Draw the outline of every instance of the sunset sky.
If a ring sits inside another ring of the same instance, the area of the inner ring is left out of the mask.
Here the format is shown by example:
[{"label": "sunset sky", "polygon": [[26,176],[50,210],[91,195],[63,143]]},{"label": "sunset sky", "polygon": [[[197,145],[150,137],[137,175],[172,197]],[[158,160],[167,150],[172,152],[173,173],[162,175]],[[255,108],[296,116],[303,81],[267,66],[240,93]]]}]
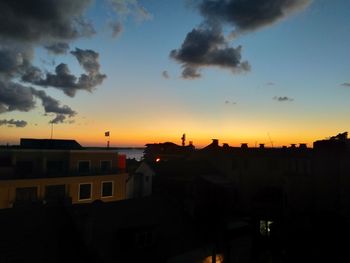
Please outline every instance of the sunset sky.
[{"label": "sunset sky", "polygon": [[86,146],[106,146],[105,131],[110,131],[110,146],[142,146],[146,144],[170,141],[180,144],[182,133],[198,147],[206,146],[214,138],[234,146],[244,142],[252,146],[261,143],[278,146],[294,143],[308,143],[350,130],[350,4],[348,0],[239,1],[179,0],[137,0],[27,1],[10,0],[0,2],[0,144],[18,144],[20,138],[50,138],[52,125],[55,139],[74,139]]}]

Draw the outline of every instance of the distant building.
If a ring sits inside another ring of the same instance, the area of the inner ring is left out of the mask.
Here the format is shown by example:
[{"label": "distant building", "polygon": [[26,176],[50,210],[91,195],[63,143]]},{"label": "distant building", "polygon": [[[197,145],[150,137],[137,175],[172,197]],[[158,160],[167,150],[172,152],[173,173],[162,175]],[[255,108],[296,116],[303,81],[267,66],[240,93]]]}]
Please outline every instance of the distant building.
[{"label": "distant building", "polygon": [[180,146],[174,143],[170,142],[164,142],[166,143],[161,143],[147,144],[144,153],[144,160],[152,162],[161,160],[163,161],[170,160],[187,158],[189,156],[195,151],[195,146],[191,143],[186,146]]},{"label": "distant building", "polygon": [[7,208],[32,204],[76,203],[90,203],[96,200],[100,200],[106,202],[126,199],[126,180],[128,175],[125,170],[125,155],[119,155],[116,151],[106,150],[84,150],[76,141],[70,140],[47,140],[21,139],[21,145],[17,148],[0,148],[0,208]]}]

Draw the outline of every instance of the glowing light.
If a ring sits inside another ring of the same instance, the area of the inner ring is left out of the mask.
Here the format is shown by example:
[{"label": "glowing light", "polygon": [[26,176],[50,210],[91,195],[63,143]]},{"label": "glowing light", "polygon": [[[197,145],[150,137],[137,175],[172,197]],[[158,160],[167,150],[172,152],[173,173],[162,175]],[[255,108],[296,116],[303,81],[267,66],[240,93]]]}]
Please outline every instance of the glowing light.
[{"label": "glowing light", "polygon": [[156,157],[156,162],[160,162],[161,159],[158,157],[157,159]]}]

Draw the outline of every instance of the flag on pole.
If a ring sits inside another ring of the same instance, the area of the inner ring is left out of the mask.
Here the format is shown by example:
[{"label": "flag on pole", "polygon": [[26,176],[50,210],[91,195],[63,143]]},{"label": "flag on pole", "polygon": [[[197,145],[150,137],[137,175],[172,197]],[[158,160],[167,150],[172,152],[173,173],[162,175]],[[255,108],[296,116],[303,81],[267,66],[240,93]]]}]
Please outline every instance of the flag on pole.
[{"label": "flag on pole", "polygon": [[105,131],[105,136],[108,137],[110,136],[110,132],[108,130],[106,133]]}]

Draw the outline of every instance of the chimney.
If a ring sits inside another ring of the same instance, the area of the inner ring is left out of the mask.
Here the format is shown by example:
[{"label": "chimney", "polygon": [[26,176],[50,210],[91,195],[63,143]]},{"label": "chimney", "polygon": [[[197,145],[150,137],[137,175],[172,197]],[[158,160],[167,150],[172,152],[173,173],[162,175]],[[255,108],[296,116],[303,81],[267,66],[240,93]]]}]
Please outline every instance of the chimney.
[{"label": "chimney", "polygon": [[306,149],[307,148],[307,144],[305,143],[300,143],[299,146],[300,149]]},{"label": "chimney", "polygon": [[296,144],[291,144],[290,148],[294,148],[292,149],[296,148]]},{"label": "chimney", "polygon": [[227,148],[225,149],[229,148],[229,144],[228,143],[224,143],[223,146],[223,148]]},{"label": "chimney", "polygon": [[248,143],[241,143],[241,148],[243,149],[247,149],[248,147]]},{"label": "chimney", "polygon": [[265,147],[265,145],[263,144],[259,144],[259,148],[262,149],[266,148]]},{"label": "chimney", "polygon": [[217,139],[212,139],[212,145],[217,146],[219,145],[219,140]]}]

